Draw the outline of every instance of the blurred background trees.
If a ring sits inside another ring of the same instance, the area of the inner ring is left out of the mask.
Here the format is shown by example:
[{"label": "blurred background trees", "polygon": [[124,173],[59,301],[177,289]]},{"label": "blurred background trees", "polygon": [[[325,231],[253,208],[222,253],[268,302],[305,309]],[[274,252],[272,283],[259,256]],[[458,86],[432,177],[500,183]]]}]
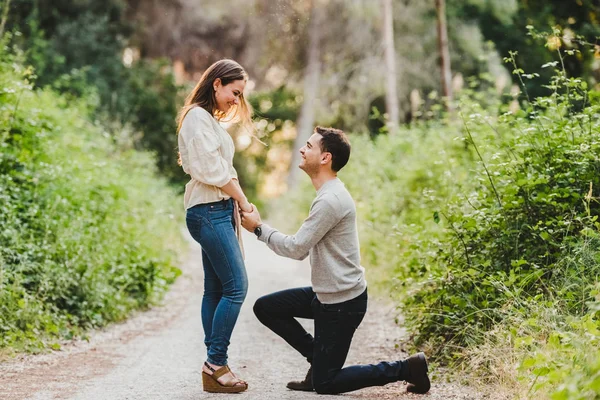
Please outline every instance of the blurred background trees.
[{"label": "blurred background trees", "polygon": [[[447,88],[443,88],[438,26],[440,1],[380,0],[233,0],[217,3],[206,0],[106,0],[2,0],[2,13],[7,15],[5,31],[16,32],[11,41],[23,49],[37,76],[35,85],[50,86],[74,96],[90,96],[98,99],[92,118],[115,122],[131,127],[126,139],[120,130],[114,133],[117,139],[130,141],[133,147],[155,151],[159,170],[176,184],[186,181],[175,161],[176,145],[174,117],[185,93],[210,63],[226,57],[238,60],[250,72],[249,96],[261,100],[255,104],[257,134],[270,146],[258,148],[246,132],[236,132],[239,150],[246,154],[238,160],[240,168],[260,171],[261,177],[242,182],[251,192],[275,195],[285,191],[290,171],[296,171],[294,155],[315,124],[333,125],[349,131],[379,134],[389,118],[386,102],[386,88],[391,87],[398,104],[390,119],[402,124],[438,115],[443,94],[464,87],[467,77],[486,75],[499,92],[509,91],[515,76],[508,73],[501,60],[512,50],[520,67],[527,72],[556,59],[556,47],[560,45],[579,50],[576,34],[592,44],[600,34],[598,6],[594,0],[551,1],[495,0],[445,0],[448,51]],[[565,61],[566,72],[598,85],[600,69],[597,52],[583,51]],[[544,32],[556,27],[565,40],[555,43],[549,38],[546,46],[529,47],[536,39],[527,33],[528,24]],[[529,95],[538,96],[548,90],[527,81]],[[386,43],[392,43],[393,57],[386,62]],[[384,41],[385,26],[393,36]],[[386,20],[386,6],[394,11]]]}]

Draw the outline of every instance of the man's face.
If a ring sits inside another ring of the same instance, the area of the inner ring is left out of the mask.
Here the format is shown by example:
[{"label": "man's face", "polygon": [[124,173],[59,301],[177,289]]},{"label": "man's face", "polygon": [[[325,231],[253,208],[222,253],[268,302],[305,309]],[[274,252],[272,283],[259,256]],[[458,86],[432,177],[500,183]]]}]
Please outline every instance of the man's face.
[{"label": "man's face", "polygon": [[303,170],[310,176],[311,176],[318,171],[321,164],[323,154],[321,150],[320,143],[322,137],[319,133],[314,133],[309,139],[306,144],[300,149],[301,157],[301,161],[298,167]]}]

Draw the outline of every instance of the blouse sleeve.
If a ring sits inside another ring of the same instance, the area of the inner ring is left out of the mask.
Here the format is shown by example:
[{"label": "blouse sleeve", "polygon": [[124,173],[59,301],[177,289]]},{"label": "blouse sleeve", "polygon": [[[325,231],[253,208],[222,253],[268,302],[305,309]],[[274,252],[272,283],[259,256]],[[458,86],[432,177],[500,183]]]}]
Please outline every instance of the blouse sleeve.
[{"label": "blouse sleeve", "polygon": [[188,172],[191,177],[205,184],[220,187],[226,185],[231,179],[230,167],[227,162],[222,156],[220,150],[221,145],[218,136],[213,127],[209,115],[201,110],[192,109],[188,114],[191,118],[191,125],[181,127],[193,130],[187,143],[188,163],[189,161]]},{"label": "blouse sleeve", "polygon": [[230,168],[230,174],[232,179],[239,179],[236,169],[232,166]]}]

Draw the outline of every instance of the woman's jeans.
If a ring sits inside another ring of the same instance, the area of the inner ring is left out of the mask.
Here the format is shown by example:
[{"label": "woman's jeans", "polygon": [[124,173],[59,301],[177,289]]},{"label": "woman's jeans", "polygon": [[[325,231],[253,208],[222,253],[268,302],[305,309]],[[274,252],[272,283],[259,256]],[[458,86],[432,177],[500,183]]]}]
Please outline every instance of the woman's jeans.
[{"label": "woman's jeans", "polygon": [[204,271],[204,292],[201,312],[209,363],[217,365],[227,365],[227,352],[231,335],[247,293],[248,283],[244,261],[235,231],[234,208],[233,199],[197,205],[187,210],[186,221],[188,229],[191,235],[202,247],[202,260]]},{"label": "woman's jeans", "polygon": [[[258,299],[254,306],[254,311],[258,319],[305,357],[312,365],[312,383],[316,392],[322,394],[334,394],[347,392],[370,386],[379,386],[405,379],[407,375],[407,361],[383,362],[375,364],[350,366],[343,368],[355,331],[362,321],[366,312],[368,295],[366,290],[360,295],[348,301],[335,304],[324,304],[319,301],[311,287],[304,287],[285,290],[267,295]],[[296,318],[314,319],[315,329],[314,338],[300,325]]]}]

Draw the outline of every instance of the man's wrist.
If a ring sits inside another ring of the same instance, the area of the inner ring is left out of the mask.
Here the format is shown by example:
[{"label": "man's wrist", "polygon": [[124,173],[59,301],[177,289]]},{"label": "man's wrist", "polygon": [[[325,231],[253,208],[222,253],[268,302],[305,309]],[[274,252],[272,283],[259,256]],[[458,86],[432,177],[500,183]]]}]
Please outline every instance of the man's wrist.
[{"label": "man's wrist", "polygon": [[253,231],[257,238],[259,238],[262,234],[262,224],[258,224],[254,229]]}]

